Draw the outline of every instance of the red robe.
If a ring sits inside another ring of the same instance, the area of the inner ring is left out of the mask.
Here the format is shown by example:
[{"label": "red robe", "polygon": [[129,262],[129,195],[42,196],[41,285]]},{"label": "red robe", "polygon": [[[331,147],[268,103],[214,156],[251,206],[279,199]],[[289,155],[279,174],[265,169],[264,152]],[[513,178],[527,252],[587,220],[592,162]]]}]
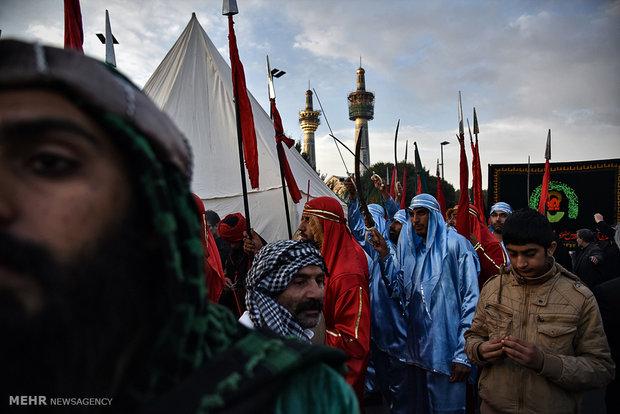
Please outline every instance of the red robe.
[{"label": "red robe", "polygon": [[208,299],[213,302],[217,303],[219,301],[225,282],[224,272],[222,266],[219,253],[213,236],[210,232],[206,223],[205,211],[203,201],[195,194],[193,194],[194,199],[200,215],[201,231],[201,240],[204,251],[204,258],[205,280],[208,291]]},{"label": "red robe", "polygon": [[506,266],[507,262],[507,258],[501,245],[493,235],[482,220],[479,210],[476,206],[470,204],[468,217],[471,231],[479,242],[474,247],[478,255],[481,267],[481,271],[478,279],[479,289],[481,290],[485,282],[494,275],[499,274],[502,266]]},{"label": "red robe", "polygon": [[348,229],[342,207],[338,201],[331,197],[319,197],[306,203],[303,214],[317,217],[322,225],[323,233],[322,254],[325,260],[329,273],[326,284],[324,307],[324,314],[326,326],[326,344],[343,350],[348,354],[346,380],[354,389],[362,406],[365,375],[369,360],[370,340],[370,324],[369,273],[366,255]]}]

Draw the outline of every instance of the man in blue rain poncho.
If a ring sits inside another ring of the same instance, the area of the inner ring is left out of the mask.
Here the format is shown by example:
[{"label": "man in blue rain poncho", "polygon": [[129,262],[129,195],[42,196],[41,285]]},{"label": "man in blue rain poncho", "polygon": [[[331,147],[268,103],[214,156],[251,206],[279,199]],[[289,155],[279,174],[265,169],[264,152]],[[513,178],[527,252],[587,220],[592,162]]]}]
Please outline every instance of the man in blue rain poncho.
[{"label": "man in blue rain poncho", "polygon": [[[379,262],[379,255],[368,241],[367,236],[367,229],[362,214],[359,209],[354,187],[348,186],[350,198],[348,205],[348,218],[349,226],[353,235],[368,255],[370,275],[371,333],[371,358],[366,379],[366,386],[368,390],[381,392],[388,403],[391,413],[406,413],[412,404],[411,398],[410,385],[407,381],[406,352],[406,320],[404,316],[404,310],[400,300],[391,296],[382,280]],[[384,208],[377,204],[369,204],[368,209],[375,223],[375,228],[384,238],[389,240],[389,230],[392,224],[387,220]],[[394,216],[393,223],[403,224],[408,221],[404,210],[398,210]],[[388,240],[391,255],[395,254],[395,244]]]},{"label": "man in blue rain poncho", "polygon": [[403,227],[396,251],[397,262],[389,252],[388,245],[378,231],[372,230],[372,243],[381,258],[380,265],[384,281],[393,297],[402,299],[406,308],[407,320],[407,361],[410,366],[409,373],[414,384],[411,398],[416,407],[409,407],[415,412],[465,413],[466,396],[465,382],[471,374],[471,365],[464,352],[464,332],[470,327],[478,297],[478,283],[479,263],[476,254],[468,240],[447,228],[436,199],[428,194],[420,194],[413,199],[409,208],[410,220]]}]

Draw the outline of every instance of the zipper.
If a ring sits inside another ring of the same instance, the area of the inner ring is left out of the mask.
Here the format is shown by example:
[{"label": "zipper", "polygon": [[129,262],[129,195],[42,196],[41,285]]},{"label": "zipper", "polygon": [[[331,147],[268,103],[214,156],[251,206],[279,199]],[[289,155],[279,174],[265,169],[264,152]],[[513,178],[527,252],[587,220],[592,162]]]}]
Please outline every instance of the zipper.
[{"label": "zipper", "polygon": [[[524,299],[522,308],[521,313],[521,326],[519,334],[520,338],[528,341],[529,339],[527,336],[528,315],[527,311],[529,306],[530,292],[529,286],[526,283],[523,287],[524,295]],[[518,407],[518,411],[521,412],[523,408],[524,394],[524,385],[527,379],[526,376],[526,370],[523,366],[519,365],[519,367],[521,374],[521,380],[519,384]]]}]

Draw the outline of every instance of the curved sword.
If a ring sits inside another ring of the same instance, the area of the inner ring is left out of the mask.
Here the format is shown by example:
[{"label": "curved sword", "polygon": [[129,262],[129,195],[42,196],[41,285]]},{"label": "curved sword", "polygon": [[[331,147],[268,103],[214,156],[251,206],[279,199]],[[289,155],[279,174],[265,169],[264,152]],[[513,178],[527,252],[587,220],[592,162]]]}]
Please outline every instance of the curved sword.
[{"label": "curved sword", "polygon": [[394,166],[397,167],[398,164],[397,159],[397,142],[398,134],[400,119],[399,119],[397,123],[396,132],[395,130],[394,147],[394,158],[395,162]]},{"label": "curved sword", "polygon": [[368,207],[366,203],[365,196],[363,193],[361,183],[361,156],[360,158],[361,150],[361,138],[362,128],[360,128],[357,138],[355,154],[355,182],[357,189],[357,193],[360,206],[359,208],[365,218],[365,226],[367,221],[368,225],[369,224],[368,228],[374,228],[375,224],[374,220],[369,212]]}]

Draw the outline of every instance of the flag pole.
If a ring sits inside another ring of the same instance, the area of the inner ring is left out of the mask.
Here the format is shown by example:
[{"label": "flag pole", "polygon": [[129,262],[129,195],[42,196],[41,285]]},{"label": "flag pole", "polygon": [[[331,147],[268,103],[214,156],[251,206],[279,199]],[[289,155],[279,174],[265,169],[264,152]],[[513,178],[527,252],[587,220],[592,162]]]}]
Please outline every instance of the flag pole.
[{"label": "flag pole", "polygon": [[528,154],[527,173],[527,200],[526,205],[529,206],[530,204],[530,157]]},{"label": "flag pole", "polygon": [[469,175],[464,140],[465,142],[461,95],[461,91],[459,91],[458,98],[458,108],[459,130],[457,137],[460,147],[460,157],[459,170],[460,168],[459,180],[460,184],[459,186],[460,190],[457,213],[457,232],[469,240],[471,231],[469,223],[469,205],[470,203],[468,185]]},{"label": "flag pole", "polygon": [[[235,103],[236,121],[240,170],[243,198],[244,210],[246,222],[246,229],[247,233],[251,238],[251,227],[249,211],[248,193],[247,188],[244,163],[243,139],[240,113],[238,92],[236,87],[234,85],[235,79],[233,75],[232,79],[233,83],[234,99]],[[228,16],[229,30],[229,37],[233,29],[233,15],[238,14],[238,10],[236,0],[224,0],[223,5],[222,14]],[[234,64],[231,59],[231,67]]]},{"label": "flag pole", "polygon": [[[283,157],[283,153],[284,149],[281,144],[277,139],[278,132],[276,128],[276,148],[278,156],[279,166],[283,197],[283,201],[287,225],[287,230],[289,239],[292,239],[291,221],[290,218],[288,204],[288,200],[286,192],[286,186],[284,174]],[[274,130],[276,126],[274,119],[274,110],[277,111],[275,103],[275,89],[268,56],[266,56],[268,77],[268,87],[270,103],[270,116],[274,125]]]},{"label": "flag pole", "polygon": [[542,214],[546,214],[547,210],[547,201],[549,192],[550,176],[550,170],[551,148],[551,131],[549,128],[546,142],[545,159],[546,159],[540,198],[538,207],[538,211]]}]

